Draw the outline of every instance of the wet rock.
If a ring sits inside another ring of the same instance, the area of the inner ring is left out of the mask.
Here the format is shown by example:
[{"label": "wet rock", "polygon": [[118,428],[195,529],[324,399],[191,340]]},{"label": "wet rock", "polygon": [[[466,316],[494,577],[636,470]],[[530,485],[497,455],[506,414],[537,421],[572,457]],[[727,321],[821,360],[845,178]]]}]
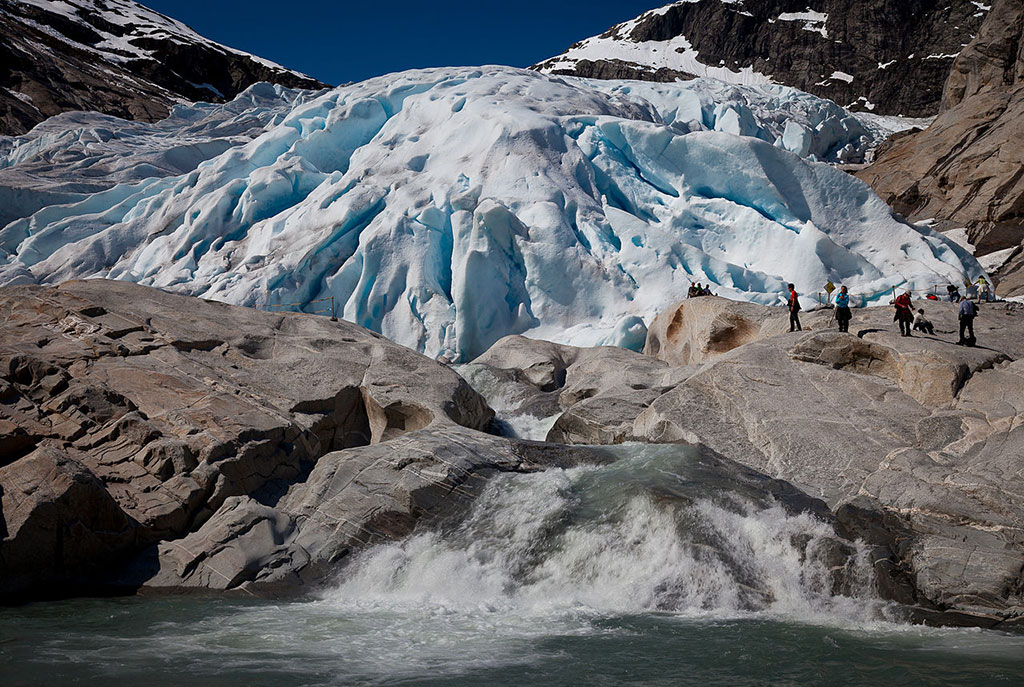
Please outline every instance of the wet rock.
[{"label": "wet rock", "polygon": [[294,485],[273,508],[248,497],[230,498],[200,529],[179,540],[159,544],[154,568],[147,568],[153,554],[139,556],[133,574],[145,577],[147,587],[235,589],[263,592],[292,590],[325,579],[353,549],[409,535],[420,520],[459,512],[477,495],[485,479],[496,472],[523,471],[607,461],[609,457],[589,449],[525,442],[484,435],[458,427],[434,427],[411,432],[388,443],[348,449],[323,456],[307,479]]}]

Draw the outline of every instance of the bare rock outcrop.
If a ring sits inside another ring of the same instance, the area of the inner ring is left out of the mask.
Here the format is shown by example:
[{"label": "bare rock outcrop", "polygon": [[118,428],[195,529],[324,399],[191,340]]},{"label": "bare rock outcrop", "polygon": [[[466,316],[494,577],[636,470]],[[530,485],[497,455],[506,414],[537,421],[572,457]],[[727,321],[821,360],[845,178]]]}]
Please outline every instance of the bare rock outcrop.
[{"label": "bare rock outcrop", "polygon": [[[239,508],[239,499],[271,509],[297,484],[303,484],[325,454],[361,446],[377,446],[413,432],[487,428],[494,414],[483,399],[451,370],[351,323],[295,314],[266,312],[174,295],[124,282],[69,282],[58,287],[11,287],[0,290],[0,487],[0,594],[30,593],[54,585],[89,585],[112,577],[96,570],[101,563],[115,570],[143,549],[153,553],[158,542],[174,541]],[[132,585],[147,582],[136,573]]]},{"label": "bare rock outcrop", "polygon": [[[898,211],[911,219],[937,218],[940,228],[966,227],[979,256],[1019,245],[1024,237],[1024,146],[1020,145],[1024,132],[1024,4],[1021,0],[996,0],[977,36],[959,55],[946,82],[940,115],[926,130],[894,139],[880,150],[875,163],[856,173]],[[1024,286],[1019,255],[1001,274],[1000,291],[1006,295],[1017,294]]]},{"label": "bare rock outcrop", "polygon": [[677,366],[699,364],[740,346],[787,330],[788,322],[778,317],[776,312],[761,306],[711,296],[686,300],[659,314],[649,327],[644,353]]}]

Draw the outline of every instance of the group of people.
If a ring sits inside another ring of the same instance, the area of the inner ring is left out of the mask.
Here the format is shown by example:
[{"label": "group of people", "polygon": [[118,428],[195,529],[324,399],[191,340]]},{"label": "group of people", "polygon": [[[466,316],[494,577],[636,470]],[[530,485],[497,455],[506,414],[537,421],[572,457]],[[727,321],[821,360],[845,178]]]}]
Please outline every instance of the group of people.
[{"label": "group of people", "polygon": [[710,296],[714,295],[708,286],[702,287],[700,283],[695,283],[691,282],[688,292],[687,297],[690,298],[702,296]]},{"label": "group of people", "polygon": [[[927,318],[922,307],[915,314],[912,302],[912,293],[909,289],[894,298],[891,303],[895,308],[894,321],[898,322],[901,336],[911,337],[914,330],[931,335],[935,333],[934,326]],[[974,319],[978,313],[978,306],[971,299],[959,299],[958,315],[960,335],[958,345],[974,346],[976,342],[973,326]],[[840,332],[848,332],[849,324],[852,318],[850,307],[850,297],[846,286],[842,286],[834,298],[835,311],[834,315]],[[790,332],[803,331],[799,319],[801,307],[794,284],[788,284],[789,291],[788,304],[790,327]]]},{"label": "group of people", "polygon": [[947,293],[947,300],[950,302],[958,303],[965,299],[977,298],[979,302],[983,301],[988,302],[995,300],[990,284],[983,275],[974,283],[968,285],[966,296],[961,295],[959,287],[955,285],[949,285],[946,287]]},{"label": "group of people", "polygon": [[[934,325],[925,317],[923,309],[919,309],[915,316],[911,303],[912,294],[910,290],[906,290],[893,301],[896,311],[894,318],[899,324],[902,336],[912,336],[912,329],[934,335]],[[978,306],[969,298],[961,298],[958,302],[959,338],[957,345],[975,346],[976,340],[973,325],[974,320],[978,313]],[[958,291],[955,287],[951,287],[950,295]]]}]

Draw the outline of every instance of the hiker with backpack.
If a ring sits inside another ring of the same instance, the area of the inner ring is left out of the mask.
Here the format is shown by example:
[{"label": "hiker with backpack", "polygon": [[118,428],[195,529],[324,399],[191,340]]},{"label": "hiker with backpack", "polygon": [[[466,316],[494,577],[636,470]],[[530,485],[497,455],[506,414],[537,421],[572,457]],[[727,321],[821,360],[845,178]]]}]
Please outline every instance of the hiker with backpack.
[{"label": "hiker with backpack", "polygon": [[[973,328],[973,322],[978,312],[977,306],[969,299],[964,299],[960,304],[958,311],[960,339],[957,343],[958,345],[975,346],[976,340]],[[965,330],[969,334],[965,338]]]},{"label": "hiker with backpack", "polygon": [[896,311],[893,319],[899,323],[901,335],[907,337],[912,336],[912,323],[914,319],[911,297],[911,291],[908,289],[893,301]]}]

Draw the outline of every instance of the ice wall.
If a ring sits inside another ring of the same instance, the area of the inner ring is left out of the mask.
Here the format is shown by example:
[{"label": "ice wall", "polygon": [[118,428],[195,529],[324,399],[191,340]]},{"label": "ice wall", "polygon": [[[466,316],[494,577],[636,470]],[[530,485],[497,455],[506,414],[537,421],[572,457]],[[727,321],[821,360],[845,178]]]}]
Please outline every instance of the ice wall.
[{"label": "ice wall", "polygon": [[[333,296],[343,317],[431,355],[468,360],[505,334],[521,333],[581,344],[636,342],[637,318],[649,319],[684,294],[691,280],[709,283],[719,295],[764,303],[777,302],[786,281],[816,292],[828,279],[868,293],[907,283],[922,287],[980,274],[980,266],[959,247],[931,232],[894,219],[889,208],[863,183],[825,164],[813,163],[760,138],[719,131],[693,131],[665,123],[665,93],[657,106],[637,92],[603,91],[590,85],[505,67],[416,70],[347,86],[281,108],[259,135],[198,164],[188,173],[118,184],[65,205],[45,207],[0,229],[0,283],[49,282],[91,277],[122,279],[245,305],[301,302]],[[737,110],[738,133],[751,122]]]}]

